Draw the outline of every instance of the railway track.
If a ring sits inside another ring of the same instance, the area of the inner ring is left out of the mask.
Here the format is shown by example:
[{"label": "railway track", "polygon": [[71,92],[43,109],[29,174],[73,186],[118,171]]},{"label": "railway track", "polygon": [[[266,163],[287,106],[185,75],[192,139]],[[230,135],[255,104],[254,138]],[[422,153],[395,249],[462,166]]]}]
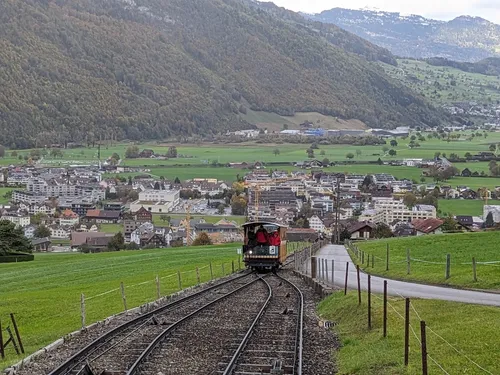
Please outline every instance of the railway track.
[{"label": "railway track", "polygon": [[147,313],[110,331],[87,346],[48,375],[161,375],[186,373],[193,374],[258,375],[264,373],[302,375],[302,357],[303,295],[294,284],[275,274],[270,274],[262,277],[250,273],[221,283]]},{"label": "railway track", "polygon": [[272,291],[271,296],[266,303],[243,338],[234,354],[227,363],[220,363],[218,373],[225,375],[259,375],[264,373],[271,374],[289,374],[302,375],[303,319],[304,302],[302,293],[299,288],[289,281],[276,275],[265,279],[269,289]]},{"label": "railway track", "polygon": [[72,356],[65,362],[49,373],[49,375],[124,375],[128,370],[160,334],[174,325],[180,315],[186,316],[195,312],[202,306],[206,306],[255,282],[258,278],[249,272],[241,276],[216,284],[210,287],[161,307],[123,324],[108,332],[91,343]]}]

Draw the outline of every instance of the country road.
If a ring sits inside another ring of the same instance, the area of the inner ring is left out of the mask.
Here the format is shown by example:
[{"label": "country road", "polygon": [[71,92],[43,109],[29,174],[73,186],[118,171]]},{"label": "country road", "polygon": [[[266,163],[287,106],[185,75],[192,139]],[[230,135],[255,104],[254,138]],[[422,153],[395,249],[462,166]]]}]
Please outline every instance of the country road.
[{"label": "country road", "polygon": [[[434,299],[467,303],[496,306],[500,306],[500,294],[484,292],[465,290],[404,282],[376,276],[371,276],[371,283],[372,292],[379,293],[383,293],[383,284],[384,280],[388,280],[388,294],[398,296],[410,297],[428,299]],[[325,276],[321,281],[331,284],[331,270],[332,260],[334,260],[334,284],[337,286],[344,286],[345,282],[345,275],[346,263],[349,261],[348,288],[357,288],[356,268],[344,246],[340,245],[327,245],[318,251],[316,257],[328,260],[328,283]],[[360,278],[361,282],[361,286],[363,290],[367,290],[367,273],[361,272]],[[305,272],[310,274],[310,264]],[[317,278],[320,279],[319,271]]]}]

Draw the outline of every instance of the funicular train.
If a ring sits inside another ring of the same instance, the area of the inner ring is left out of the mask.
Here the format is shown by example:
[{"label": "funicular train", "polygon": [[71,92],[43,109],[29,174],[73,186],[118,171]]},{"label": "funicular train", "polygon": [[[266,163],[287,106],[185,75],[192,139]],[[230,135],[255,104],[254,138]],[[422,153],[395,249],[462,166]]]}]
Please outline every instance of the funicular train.
[{"label": "funicular train", "polygon": [[260,271],[269,270],[276,270],[284,264],[287,254],[287,240],[286,242],[287,227],[276,223],[260,221],[246,223],[242,226],[244,231],[243,257],[245,265],[249,268]]}]

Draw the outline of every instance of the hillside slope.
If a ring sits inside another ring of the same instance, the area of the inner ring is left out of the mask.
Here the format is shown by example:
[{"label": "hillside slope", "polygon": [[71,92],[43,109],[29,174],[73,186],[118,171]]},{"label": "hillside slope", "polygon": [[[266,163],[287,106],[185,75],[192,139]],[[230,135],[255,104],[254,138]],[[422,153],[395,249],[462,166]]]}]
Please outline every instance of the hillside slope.
[{"label": "hillside slope", "polygon": [[348,119],[359,119],[371,126],[391,127],[403,124],[435,124],[442,120],[442,113],[429,106],[423,99],[392,79],[364,58],[336,47],[308,27],[281,19],[261,9],[233,0],[5,0],[0,3],[0,76],[0,144],[21,147],[101,137],[157,139],[179,134],[206,134],[250,126],[238,120],[236,113],[245,111],[242,98],[252,109],[286,115],[301,111],[313,111]]},{"label": "hillside slope", "polygon": [[386,48],[398,56],[416,58],[443,57],[451,60],[473,62],[481,60],[491,56],[500,56],[500,26],[479,17],[460,16],[448,22],[429,19],[416,15],[404,16],[398,13],[364,10],[354,10],[339,8],[334,8],[308,17],[317,21],[335,24],[378,45]]}]

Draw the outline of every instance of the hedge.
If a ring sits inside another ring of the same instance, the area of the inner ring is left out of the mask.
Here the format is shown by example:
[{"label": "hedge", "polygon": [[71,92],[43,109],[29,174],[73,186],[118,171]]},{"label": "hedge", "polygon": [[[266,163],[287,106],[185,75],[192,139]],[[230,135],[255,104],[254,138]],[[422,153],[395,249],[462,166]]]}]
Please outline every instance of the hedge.
[{"label": "hedge", "polygon": [[14,263],[28,261],[33,261],[34,259],[34,255],[30,254],[20,253],[10,253],[6,256],[0,255],[0,263]]}]

